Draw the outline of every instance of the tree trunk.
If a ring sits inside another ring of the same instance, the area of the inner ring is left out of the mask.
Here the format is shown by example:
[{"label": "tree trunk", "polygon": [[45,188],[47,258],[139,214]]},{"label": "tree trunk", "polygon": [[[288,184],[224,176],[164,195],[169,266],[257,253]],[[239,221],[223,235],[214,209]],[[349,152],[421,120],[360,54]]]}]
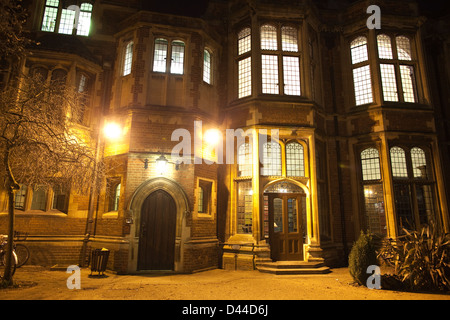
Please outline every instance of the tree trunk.
[{"label": "tree trunk", "polygon": [[6,168],[7,180],[6,182],[8,194],[8,239],[6,249],[6,259],[5,264],[4,277],[3,281],[7,283],[8,285],[12,284],[12,274],[11,274],[13,259],[13,247],[14,225],[14,218],[15,196],[15,191],[20,188],[14,178],[10,167],[9,158],[10,154],[9,150],[6,150],[5,155],[4,163]]},{"label": "tree trunk", "polygon": [[6,249],[6,257],[4,275],[4,280],[9,286],[12,282],[12,275],[11,273],[13,261],[13,254],[12,256],[13,248],[14,224],[14,191],[13,187],[8,187],[8,200],[9,198],[8,205],[8,239]]}]

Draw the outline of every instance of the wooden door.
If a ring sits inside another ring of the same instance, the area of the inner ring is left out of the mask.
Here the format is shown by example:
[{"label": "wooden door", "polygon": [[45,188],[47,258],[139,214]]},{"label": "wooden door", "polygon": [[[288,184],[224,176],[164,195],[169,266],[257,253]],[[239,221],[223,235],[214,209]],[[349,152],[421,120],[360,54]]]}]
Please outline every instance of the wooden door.
[{"label": "wooden door", "polygon": [[162,190],[158,190],[149,195],[143,204],[141,211],[140,234],[139,241],[138,264],[138,270],[174,270],[175,237],[176,235],[176,205],[172,197],[166,192]]},{"label": "wooden door", "polygon": [[301,203],[302,199],[301,195],[295,194],[269,194],[269,238],[271,250],[271,257],[274,261],[293,260],[303,260],[303,240]]}]

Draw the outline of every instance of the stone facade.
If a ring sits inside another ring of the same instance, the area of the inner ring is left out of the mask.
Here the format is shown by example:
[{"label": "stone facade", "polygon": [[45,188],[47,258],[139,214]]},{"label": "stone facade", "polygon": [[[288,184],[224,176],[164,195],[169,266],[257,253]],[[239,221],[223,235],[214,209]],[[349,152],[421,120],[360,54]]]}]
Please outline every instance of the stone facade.
[{"label": "stone facade", "polygon": [[[77,35],[82,26],[61,35],[68,4],[63,1],[29,0],[27,4],[30,14],[26,27],[39,44],[19,67],[26,74],[43,67],[50,77],[54,70],[62,69],[67,75],[67,85],[79,86],[82,78],[88,83],[89,107],[82,122],[85,130],[97,138],[106,123],[116,123],[122,128],[121,135],[113,140],[101,137],[99,145],[108,173],[93,212],[89,210],[89,195],[65,194],[67,205],[63,210],[52,209],[53,193],[48,191],[46,210],[32,208],[33,186],[28,187],[24,206],[16,211],[16,230],[27,235],[25,242],[32,251],[31,263],[46,265],[84,263],[90,249],[107,247],[111,252],[108,267],[122,273],[157,271],[145,266],[145,245],[168,239],[142,222],[160,205],[149,200],[156,190],[164,191],[174,202],[173,240],[168,257],[149,251],[153,259],[169,258],[174,272],[193,272],[212,268],[253,269],[259,263],[275,260],[323,261],[330,266],[344,265],[351,246],[361,229],[396,238],[407,223],[417,229],[423,223],[437,222],[442,231],[450,232],[447,196],[448,173],[445,165],[448,154],[448,129],[442,120],[449,102],[442,97],[449,80],[449,71],[432,66],[448,56],[448,34],[446,46],[440,47],[432,35],[433,26],[424,23],[417,4],[397,1],[376,1],[382,10],[382,30],[368,29],[366,8],[374,1],[343,2],[338,7],[307,1],[210,1],[206,7],[189,6],[168,10],[139,1],[71,1],[82,10],[92,4],[87,35]],[[224,158],[220,158],[220,147],[196,144],[210,128],[222,133]],[[183,140],[172,135],[180,129],[191,135],[181,160],[171,154]],[[0,193],[0,231],[6,231],[6,194]],[[405,176],[397,176],[398,159],[393,156],[396,146],[404,156]],[[361,79],[356,77],[364,67],[370,69],[368,85],[362,89]],[[162,173],[155,163],[162,154],[168,161],[166,170]],[[425,166],[430,172],[426,178],[419,177],[417,164]],[[231,128],[233,158],[229,158],[227,134]],[[241,130],[250,134],[243,140],[233,135]],[[52,9],[55,13],[53,29],[47,20]],[[392,50],[392,57],[380,56],[381,49]],[[380,35],[387,35],[391,45],[382,45]],[[434,42],[433,50],[424,46],[424,42]],[[356,53],[367,57],[355,63]],[[392,66],[393,73],[384,72],[386,65]],[[405,51],[410,55],[404,61],[400,56]],[[366,158],[366,153],[375,151],[377,155]],[[409,49],[401,42],[408,38]],[[358,103],[363,94],[367,103]],[[270,140],[277,133],[279,140]]]}]

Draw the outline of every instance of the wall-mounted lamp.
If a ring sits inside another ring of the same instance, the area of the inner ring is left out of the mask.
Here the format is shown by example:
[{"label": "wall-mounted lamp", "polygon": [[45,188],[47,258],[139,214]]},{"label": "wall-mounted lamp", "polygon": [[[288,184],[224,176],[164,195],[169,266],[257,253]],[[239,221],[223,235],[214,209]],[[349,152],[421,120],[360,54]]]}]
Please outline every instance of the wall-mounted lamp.
[{"label": "wall-mounted lamp", "polygon": [[166,173],[168,161],[166,157],[165,157],[162,153],[159,158],[156,159],[156,169],[159,174],[163,174]]},{"label": "wall-mounted lamp", "polygon": [[[167,164],[171,163],[175,165],[175,170],[179,170],[181,165],[180,161],[177,160],[175,163],[173,162],[168,161],[168,160],[162,152],[161,155],[156,159],[154,163],[156,164],[155,168],[157,173],[162,175],[166,173],[168,168]],[[148,169],[150,161],[149,159],[145,159],[143,160],[144,164],[144,169]]]}]

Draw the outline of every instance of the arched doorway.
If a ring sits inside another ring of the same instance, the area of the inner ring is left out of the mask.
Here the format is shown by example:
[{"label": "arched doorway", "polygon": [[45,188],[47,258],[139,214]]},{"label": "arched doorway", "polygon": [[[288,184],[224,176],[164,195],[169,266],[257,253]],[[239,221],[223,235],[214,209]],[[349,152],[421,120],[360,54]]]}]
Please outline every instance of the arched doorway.
[{"label": "arched doorway", "polygon": [[304,259],[303,246],[307,232],[306,201],[306,195],[303,189],[299,186],[288,181],[281,181],[270,185],[264,189],[264,216],[265,232],[268,238],[271,250],[271,258],[275,261],[282,261],[295,260],[300,261]]},{"label": "arched doorway", "polygon": [[140,257],[140,253],[142,254],[147,251],[141,248],[141,237],[144,231],[148,234],[149,230],[142,230],[143,224],[141,220],[148,219],[146,212],[152,207],[151,203],[156,201],[159,196],[163,203],[167,203],[171,202],[169,196],[175,204],[175,228],[174,261],[172,270],[176,272],[184,272],[184,256],[183,252],[185,242],[190,238],[190,228],[186,222],[186,218],[190,213],[189,203],[186,194],[180,185],[173,180],[163,177],[158,177],[146,181],[137,188],[130,200],[127,213],[131,218],[132,223],[129,238],[130,248],[128,258],[128,272],[146,272],[157,269],[151,269],[145,264],[139,266],[138,261]]},{"label": "arched doorway", "polygon": [[174,270],[175,247],[176,231],[176,222],[177,214],[175,201],[168,193],[162,190],[157,190],[150,194],[144,201],[141,211],[140,231],[139,240],[138,265],[137,270]]}]

